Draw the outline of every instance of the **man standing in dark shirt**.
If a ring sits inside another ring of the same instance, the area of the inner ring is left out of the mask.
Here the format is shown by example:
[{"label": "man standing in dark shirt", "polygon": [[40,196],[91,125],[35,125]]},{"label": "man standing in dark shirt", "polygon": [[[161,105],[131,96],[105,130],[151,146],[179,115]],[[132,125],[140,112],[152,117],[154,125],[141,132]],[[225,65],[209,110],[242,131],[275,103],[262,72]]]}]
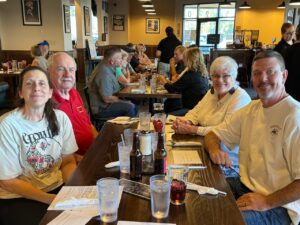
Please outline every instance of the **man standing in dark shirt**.
[{"label": "man standing in dark shirt", "polygon": [[288,76],[285,84],[285,88],[288,94],[289,94],[294,98],[299,101],[300,101],[300,91],[298,83],[299,75],[299,71],[300,67],[299,63],[300,53],[300,24],[298,24],[296,31],[296,40],[294,44],[289,48],[286,50],[285,59],[286,68],[288,71]]},{"label": "man standing in dark shirt", "polygon": [[158,66],[158,70],[159,74],[163,74],[169,77],[170,69],[169,61],[173,56],[175,48],[179,45],[181,45],[181,43],[177,38],[174,33],[174,31],[172,27],[167,27],[165,31],[167,36],[167,37],[161,40],[158,45],[156,53],[156,57],[160,58],[160,61]]},{"label": "man standing in dark shirt", "polygon": [[284,23],[281,28],[282,39],[280,41],[273,50],[278,52],[283,56],[285,56],[285,52],[292,44],[292,40],[294,36],[295,29],[293,25],[294,24],[288,23]]}]

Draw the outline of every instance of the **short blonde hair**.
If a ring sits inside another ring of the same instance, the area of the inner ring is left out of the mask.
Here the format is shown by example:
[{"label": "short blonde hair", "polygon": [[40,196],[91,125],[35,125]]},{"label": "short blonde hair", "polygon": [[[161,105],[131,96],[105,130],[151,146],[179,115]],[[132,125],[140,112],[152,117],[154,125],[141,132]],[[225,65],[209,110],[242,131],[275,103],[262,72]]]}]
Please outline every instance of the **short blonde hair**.
[{"label": "short blonde hair", "polygon": [[182,55],[186,49],[184,46],[180,45],[176,47],[174,51],[177,50],[179,50],[181,53]]},{"label": "short blonde hair", "polygon": [[122,59],[129,56],[129,54],[125,51],[122,49],[121,50]]},{"label": "short blonde hair", "polygon": [[194,71],[200,72],[204,77],[208,77],[208,72],[206,66],[204,62],[204,57],[202,53],[198,47],[192,47],[194,48],[189,48],[185,50],[184,54],[184,58],[187,66],[189,70]]}]

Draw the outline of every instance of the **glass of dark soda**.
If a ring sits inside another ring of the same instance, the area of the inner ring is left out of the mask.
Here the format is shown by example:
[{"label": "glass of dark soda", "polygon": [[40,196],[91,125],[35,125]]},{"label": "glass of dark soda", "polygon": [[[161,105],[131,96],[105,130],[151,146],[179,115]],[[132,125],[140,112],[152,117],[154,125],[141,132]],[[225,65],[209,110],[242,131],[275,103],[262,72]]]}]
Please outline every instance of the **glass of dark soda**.
[{"label": "glass of dark soda", "polygon": [[171,191],[170,195],[171,203],[175,205],[180,205],[184,204],[184,202],[186,194],[186,190],[188,173],[188,168],[185,166],[170,166],[168,172],[169,178],[171,181]]}]

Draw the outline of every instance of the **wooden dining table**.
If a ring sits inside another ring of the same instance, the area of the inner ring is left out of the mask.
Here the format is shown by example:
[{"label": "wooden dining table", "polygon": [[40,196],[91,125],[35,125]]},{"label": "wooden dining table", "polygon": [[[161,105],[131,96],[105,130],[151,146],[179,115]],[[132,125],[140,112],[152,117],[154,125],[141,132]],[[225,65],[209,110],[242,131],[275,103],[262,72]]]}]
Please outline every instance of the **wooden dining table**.
[{"label": "wooden dining table", "polygon": [[151,92],[151,89],[149,85],[146,85],[146,87],[145,92],[141,93],[138,93],[133,90],[138,90],[139,87],[137,83],[137,85],[129,86],[127,86],[121,90],[115,95],[122,98],[137,99],[147,99],[149,104],[148,109],[153,115],[154,110],[153,107],[153,103],[157,102],[162,103],[164,98],[173,99],[181,99],[182,95],[179,93],[168,93],[168,91],[161,86],[159,89],[158,87],[155,93]]},{"label": "wooden dining table", "polygon": [[135,98],[153,99],[154,98],[160,99],[164,98],[179,99],[183,96],[179,93],[169,93],[164,89],[163,88],[159,89],[154,93],[151,92],[149,84],[148,86],[147,84],[146,89],[144,93],[138,93],[133,91],[134,89],[138,89],[138,84],[133,86],[128,86],[124,88],[119,92],[116,94],[118,97]]},{"label": "wooden dining table", "polygon": [[[211,195],[207,194],[201,195],[194,191],[187,191],[185,202],[186,203],[180,206],[170,205],[169,215],[166,219],[158,220],[151,216],[151,210],[150,201],[127,193],[123,192],[118,211],[118,220],[127,221],[173,223],[179,225],[244,225],[244,222],[233,195],[219,167],[211,162],[205,150],[201,147],[190,147],[197,150],[203,163],[208,168],[199,170],[193,170],[189,172],[188,181],[199,185],[213,187],[219,190],[227,193],[227,195]],[[136,128],[138,124],[126,125],[118,125],[110,123],[106,123],[102,129],[100,134],[95,141],[78,166],[71,178],[65,185],[74,186],[95,185],[97,180],[104,177],[114,177],[118,178],[123,177],[128,178],[128,174],[121,174],[118,167],[105,169],[104,165],[110,162],[118,160],[117,147],[117,143],[121,141],[120,135],[127,127]],[[63,211],[47,211],[39,225],[46,225]],[[172,135],[173,140],[187,140],[201,138],[197,136],[181,135]],[[103,224],[98,216],[93,218],[86,224],[90,225]],[[172,157],[172,153],[173,147],[167,146],[168,164]],[[149,184],[149,175],[144,175],[140,182]],[[117,224],[116,220],[113,224]]]}]

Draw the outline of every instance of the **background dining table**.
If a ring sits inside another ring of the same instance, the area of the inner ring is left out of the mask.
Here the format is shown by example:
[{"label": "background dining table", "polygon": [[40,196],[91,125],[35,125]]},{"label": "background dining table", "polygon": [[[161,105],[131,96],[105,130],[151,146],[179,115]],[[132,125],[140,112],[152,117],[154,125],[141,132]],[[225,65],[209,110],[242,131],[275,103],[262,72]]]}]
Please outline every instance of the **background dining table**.
[{"label": "background dining table", "polygon": [[[202,161],[207,168],[199,170],[193,170],[189,172],[188,181],[199,185],[213,187],[219,190],[227,193],[227,195],[211,195],[207,194],[201,195],[194,191],[187,191],[185,204],[180,206],[171,205],[168,219],[158,220],[151,216],[151,210],[150,201],[123,192],[118,211],[118,220],[129,221],[152,222],[173,223],[179,225],[241,225],[245,224],[229,186],[226,181],[219,167],[211,162],[206,152],[203,148],[199,147],[188,147],[182,148],[182,151],[187,150],[197,150]],[[118,160],[117,143],[121,141],[120,135],[127,127],[136,128],[138,124],[124,125],[119,125],[110,123],[106,123],[102,129],[100,134],[82,160],[71,178],[65,185],[74,186],[95,185],[97,180],[104,177],[114,177],[118,178],[123,177],[128,178],[128,174],[121,174],[118,167],[107,169],[103,166],[110,162]],[[46,225],[63,211],[47,211],[39,225]],[[200,136],[181,135],[173,134],[172,140],[199,140]],[[168,160],[168,164],[172,164],[172,156],[173,146],[167,146]],[[103,224],[98,217],[94,217],[86,224],[90,225]],[[140,182],[149,184],[149,175],[144,175]],[[117,220],[116,222],[112,224],[117,224]]]}]

